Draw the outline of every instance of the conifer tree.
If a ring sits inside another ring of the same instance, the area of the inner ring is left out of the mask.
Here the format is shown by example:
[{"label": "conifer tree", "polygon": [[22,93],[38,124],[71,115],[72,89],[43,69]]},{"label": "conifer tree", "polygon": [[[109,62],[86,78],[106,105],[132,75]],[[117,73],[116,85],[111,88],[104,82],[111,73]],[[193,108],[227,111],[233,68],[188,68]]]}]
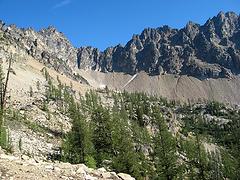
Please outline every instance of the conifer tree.
[{"label": "conifer tree", "polygon": [[96,158],[98,166],[99,165],[101,165],[103,161],[103,160],[107,160],[111,159],[112,153],[112,148],[111,129],[111,121],[110,117],[109,110],[104,108],[101,104],[94,109],[92,113],[91,118],[93,125],[93,143],[97,154]]},{"label": "conifer tree", "polygon": [[81,116],[78,112],[73,118],[72,128],[71,132],[68,133],[64,144],[63,145],[63,149],[64,153],[63,160],[68,161],[72,163],[84,163],[88,164],[88,158],[93,155],[94,150],[93,149],[93,145],[91,141],[91,133],[87,122],[85,122],[83,116]]},{"label": "conifer tree", "polygon": [[131,134],[131,129],[128,123],[128,116],[126,110],[122,108],[120,111],[117,109],[113,109],[112,120],[114,122],[113,125],[112,137],[113,145],[113,152],[114,154],[112,166],[115,171],[119,172],[123,172],[131,174],[136,178],[138,179],[142,179],[148,175],[151,169],[151,168],[145,157],[143,153],[141,152],[136,151],[135,144]]},{"label": "conifer tree", "polygon": [[223,176],[223,165],[221,159],[221,155],[219,151],[217,150],[215,151],[209,152],[208,156],[209,158],[209,164],[210,168],[209,177],[212,179],[221,179],[225,178]]},{"label": "conifer tree", "polygon": [[3,111],[5,106],[6,100],[7,89],[9,80],[10,73],[12,70],[12,57],[9,58],[7,73],[6,76],[6,78],[4,78],[4,71],[3,73],[2,65],[0,65],[0,97],[1,95],[0,100],[0,107],[1,111]]},{"label": "conifer tree", "polygon": [[193,138],[185,142],[184,147],[185,152],[188,160],[187,161],[189,176],[194,179],[194,178],[201,179],[207,179],[209,176],[209,172],[210,170],[208,157],[206,152],[201,142],[200,138],[198,134],[196,134],[196,138]]},{"label": "conifer tree", "polygon": [[68,102],[68,112],[69,116],[72,120],[72,127],[71,131],[67,134],[64,142],[62,148],[63,146],[63,155],[62,159],[65,161],[68,161],[72,163],[84,163],[88,165],[90,166],[88,167],[95,167],[96,165],[94,158],[93,159],[94,153],[94,149],[92,141],[92,130],[90,126],[90,123],[85,120],[86,119],[82,114],[80,110],[81,110],[81,106],[77,103],[74,100],[73,96],[71,96],[69,101]]},{"label": "conifer tree", "polygon": [[33,97],[33,90],[32,86],[30,86],[29,91],[30,98],[31,97]]},{"label": "conifer tree", "polygon": [[219,151],[221,152],[221,162],[223,167],[222,168],[223,177],[226,179],[236,179],[238,178],[239,172],[237,169],[238,160],[237,160],[232,156],[231,155],[228,151],[224,150]]},{"label": "conifer tree", "polygon": [[0,122],[0,126],[2,123],[3,109],[4,97],[3,99],[4,84],[4,75],[1,63],[0,65],[0,105],[1,103],[0,110],[0,119],[1,117]]},{"label": "conifer tree", "polygon": [[157,134],[154,138],[154,156],[157,174],[158,179],[165,179],[169,180],[174,179],[177,175],[177,164],[176,145],[176,141],[170,132],[169,132],[165,122],[157,106],[155,106],[153,110],[153,118],[155,123],[156,123],[158,130]]}]

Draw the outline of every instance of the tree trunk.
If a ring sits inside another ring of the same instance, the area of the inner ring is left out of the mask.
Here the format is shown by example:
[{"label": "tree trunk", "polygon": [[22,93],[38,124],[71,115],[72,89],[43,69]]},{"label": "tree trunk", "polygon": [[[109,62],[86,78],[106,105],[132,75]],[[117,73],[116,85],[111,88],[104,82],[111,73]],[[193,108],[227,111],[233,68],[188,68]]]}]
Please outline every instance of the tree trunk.
[{"label": "tree trunk", "polygon": [[6,104],[6,96],[8,84],[10,72],[11,70],[12,60],[12,56],[9,60],[9,64],[7,72],[6,80],[4,84],[2,96],[1,108],[3,112],[4,109]]}]

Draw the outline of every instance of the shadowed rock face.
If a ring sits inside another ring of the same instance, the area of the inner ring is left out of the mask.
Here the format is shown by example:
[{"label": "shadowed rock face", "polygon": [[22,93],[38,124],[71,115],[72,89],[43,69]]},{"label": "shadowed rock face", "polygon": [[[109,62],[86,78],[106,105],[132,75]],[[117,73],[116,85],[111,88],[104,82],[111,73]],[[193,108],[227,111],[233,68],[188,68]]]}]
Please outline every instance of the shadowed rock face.
[{"label": "shadowed rock face", "polygon": [[225,13],[221,12],[216,16],[211,19],[201,26],[190,21],[183,29],[173,29],[167,26],[156,28],[147,28],[139,35],[134,35],[130,41],[124,46],[120,45],[108,48],[101,53],[97,48],[89,47],[74,48],[64,35],[52,27],[37,32],[31,29],[18,29],[14,25],[6,26],[1,20],[0,25],[0,31],[5,39],[27,52],[28,54],[61,72],[71,75],[74,69],[89,69],[104,72],[123,72],[129,74],[134,74],[143,70],[150,75],[172,74],[187,75],[193,76],[199,79],[229,77],[240,73],[240,17],[232,12]]}]

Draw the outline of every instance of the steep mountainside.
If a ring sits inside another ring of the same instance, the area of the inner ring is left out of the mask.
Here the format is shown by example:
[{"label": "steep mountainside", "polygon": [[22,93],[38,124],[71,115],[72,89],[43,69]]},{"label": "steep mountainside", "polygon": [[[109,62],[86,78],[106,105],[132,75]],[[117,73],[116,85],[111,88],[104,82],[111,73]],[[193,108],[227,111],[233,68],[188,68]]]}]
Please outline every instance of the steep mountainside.
[{"label": "steep mountainside", "polygon": [[200,79],[225,77],[229,78],[233,75],[239,74],[240,70],[240,17],[236,14],[232,12],[225,13],[220,12],[217,16],[209,19],[203,26],[190,22],[182,29],[175,29],[165,26],[158,28],[147,28],[139,35],[134,35],[132,39],[124,46],[119,45],[114,47],[109,47],[101,53],[97,48],[89,47],[74,48],[62,33],[58,32],[55,28],[51,27],[41,30],[37,32],[32,29],[18,29],[14,25],[6,26],[2,21],[0,24],[0,32],[10,43],[14,44],[34,58],[53,66],[57,70],[70,74],[78,68],[96,70],[104,72],[122,72],[130,74],[134,74],[141,71],[144,71],[151,75],[170,74],[190,75]]}]

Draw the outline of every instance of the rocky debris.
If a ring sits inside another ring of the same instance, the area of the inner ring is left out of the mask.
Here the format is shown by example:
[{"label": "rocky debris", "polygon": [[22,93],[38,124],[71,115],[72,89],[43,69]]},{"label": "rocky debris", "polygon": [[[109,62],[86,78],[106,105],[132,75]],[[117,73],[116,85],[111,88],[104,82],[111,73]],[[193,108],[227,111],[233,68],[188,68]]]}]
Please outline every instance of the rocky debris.
[{"label": "rocky debris", "polygon": [[[42,108],[43,104],[46,99],[45,94],[46,86],[45,88],[46,82],[40,70],[33,70],[32,67],[26,65],[25,62],[14,62],[13,69],[17,72],[16,76],[11,74],[10,79],[9,89],[8,93],[10,97],[7,103],[10,108],[11,106],[11,111],[8,111],[10,120],[6,121],[11,149],[15,155],[26,154],[39,160],[45,160],[51,158],[53,154],[59,153],[59,148],[61,145],[61,140],[62,134],[68,132],[71,128],[70,118],[65,114],[61,113],[61,111],[58,107],[58,102],[50,101],[47,105],[47,110]],[[32,87],[32,96],[29,92],[30,87]],[[53,83],[58,80],[53,79]]]},{"label": "rocky debris", "polygon": [[[10,128],[9,131],[9,136],[11,144],[12,150],[15,154],[20,154],[25,153],[23,154],[28,154],[38,159],[46,159],[46,157],[50,154],[55,152],[54,147],[58,145],[59,147],[59,144],[53,140],[48,136],[41,135],[34,132],[33,133],[31,129],[23,128],[18,129],[20,130],[13,129],[15,128]],[[57,141],[57,140],[58,139],[54,140]]]},{"label": "rocky debris", "polygon": [[40,179],[53,180],[58,179],[62,179],[71,180],[71,179],[88,180],[134,180],[134,178],[127,174],[121,173],[117,174],[113,172],[107,172],[104,168],[96,169],[96,170],[89,168],[83,164],[77,164],[73,165],[69,163],[57,162],[49,162],[37,161],[25,155],[21,156],[21,158],[10,155],[6,155],[4,151],[0,149],[0,179],[33,179],[31,180]]},{"label": "rocky debris", "polygon": [[[11,80],[11,84],[9,86],[9,95],[11,95],[7,105],[11,107],[11,111],[7,111],[10,118],[5,122],[8,131],[9,143],[13,154],[9,155],[0,149],[0,179],[80,179],[86,179],[90,180],[99,179],[111,179],[120,180],[116,173],[107,171],[103,168],[97,169],[91,169],[82,164],[74,165],[68,163],[56,162],[56,163],[48,161],[48,159],[54,159],[58,154],[62,140],[60,136],[62,132],[64,133],[69,131],[71,127],[70,119],[58,107],[58,101],[49,101],[47,105],[48,108],[44,110],[40,107],[45,99],[45,79],[39,69],[33,69],[33,66],[27,66],[27,63],[23,62],[16,62],[13,67],[17,74],[10,76]],[[30,85],[32,88],[32,94],[30,97],[29,90]],[[53,77],[53,83],[57,83],[57,79]],[[39,80],[39,88],[35,85]],[[50,113],[50,118],[48,117],[48,113]]]},{"label": "rocky debris", "polygon": [[151,75],[171,74],[188,75],[196,77],[200,79],[213,78],[231,78],[232,76],[240,73],[240,19],[238,15],[232,12],[223,13],[221,11],[218,15],[210,19],[203,25],[201,25],[190,22],[182,29],[173,29],[168,26],[156,28],[147,28],[139,35],[133,35],[132,39],[124,46],[119,45],[108,48],[101,53],[97,48],[89,47],[74,48],[64,35],[53,27],[48,27],[37,32],[32,29],[20,29],[13,25],[6,26],[1,20],[0,25],[0,32],[3,36],[4,41],[16,46],[19,52],[17,54],[27,53],[36,59],[55,69],[60,72],[77,79],[84,84],[86,82],[74,75],[77,69],[88,69],[106,72],[122,72],[130,74],[134,74],[141,71],[144,71]]},{"label": "rocky debris", "polygon": [[25,96],[25,101],[13,101],[12,104],[16,113],[17,113],[19,109],[19,115],[12,120],[14,121],[9,121],[8,124],[9,139],[11,144],[12,150],[16,155],[24,153],[30,155],[35,158],[39,159],[43,159],[50,158],[51,154],[56,154],[56,150],[61,146],[61,140],[60,136],[64,133],[68,132],[71,128],[70,120],[67,116],[60,113],[54,102],[50,101],[48,107],[48,113],[42,110],[37,102],[40,100],[35,95],[29,99],[29,95]]},{"label": "rocky debris", "polygon": [[205,114],[204,116],[205,120],[209,123],[212,123],[210,122],[218,124],[220,126],[226,124],[231,120],[220,117],[213,116],[209,114]]}]

